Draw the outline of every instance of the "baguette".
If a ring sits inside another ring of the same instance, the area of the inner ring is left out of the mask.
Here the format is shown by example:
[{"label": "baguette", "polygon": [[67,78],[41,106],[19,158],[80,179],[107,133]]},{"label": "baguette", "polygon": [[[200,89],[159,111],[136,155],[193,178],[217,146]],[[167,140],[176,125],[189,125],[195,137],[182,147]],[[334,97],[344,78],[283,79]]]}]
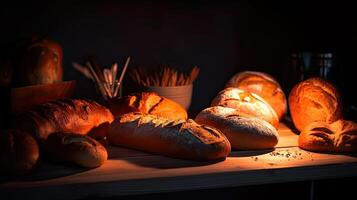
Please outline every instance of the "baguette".
[{"label": "baguette", "polygon": [[210,127],[198,124],[192,120],[170,120],[165,118],[161,118],[153,115],[147,115],[139,113],[130,113],[119,116],[110,126],[108,133],[108,140],[110,144],[122,146],[177,158],[193,160],[218,160],[225,159],[229,154],[231,149],[230,144],[226,137],[219,131]]},{"label": "baguette", "polygon": [[87,136],[78,134],[61,132],[57,132],[50,135],[46,141],[45,146],[45,151],[49,159],[55,162],[68,162],[76,164],[83,167],[89,168],[93,168],[101,166],[107,159],[108,155],[105,147],[95,140]]},{"label": "baguette", "polygon": [[22,114],[15,121],[14,126],[30,133],[42,144],[43,144],[49,135],[56,132],[71,132],[84,135],[94,128],[105,122],[111,123],[114,119],[112,113],[105,107],[93,101],[88,100],[70,99],[63,99],[49,102],[38,106],[33,109]]},{"label": "baguette", "polygon": [[234,109],[225,107],[217,106],[205,109],[196,116],[195,121],[200,124],[204,124],[215,128],[221,131],[227,137],[230,142],[233,149],[245,150],[268,149],[273,148],[278,142],[279,137],[276,129],[272,125],[267,122],[263,120],[258,118],[240,114]]}]

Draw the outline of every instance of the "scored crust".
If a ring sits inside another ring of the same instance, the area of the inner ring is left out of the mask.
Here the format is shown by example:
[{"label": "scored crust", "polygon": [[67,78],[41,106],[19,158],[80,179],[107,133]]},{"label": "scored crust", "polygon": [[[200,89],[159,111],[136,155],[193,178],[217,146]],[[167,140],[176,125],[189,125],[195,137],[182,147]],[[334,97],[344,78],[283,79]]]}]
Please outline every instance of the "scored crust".
[{"label": "scored crust", "polygon": [[357,124],[351,121],[343,120],[338,120],[330,124],[325,122],[314,122],[305,127],[301,133],[299,137],[299,147],[304,149],[313,151],[332,152],[357,152]]},{"label": "scored crust", "polygon": [[286,96],[281,88],[280,84],[270,75],[266,73],[253,71],[246,71],[235,74],[227,83],[225,87],[236,87],[249,92],[254,93],[260,96],[270,104],[277,114],[280,121],[282,119],[287,111],[287,103]]},{"label": "scored crust", "polygon": [[227,138],[219,131],[213,128],[198,124],[192,120],[171,120],[169,119],[141,113],[129,113],[119,116],[111,125],[108,132],[108,141],[112,144],[147,151],[153,153],[179,158],[195,160],[209,160],[224,159],[230,152],[230,144]]},{"label": "scored crust", "polygon": [[236,109],[238,113],[244,115],[248,115],[262,119],[270,123],[277,129],[279,125],[279,121],[276,112],[272,108],[266,101],[256,94],[245,91],[238,88],[226,88],[218,93],[218,95],[212,100],[211,106],[220,106],[232,108]]}]

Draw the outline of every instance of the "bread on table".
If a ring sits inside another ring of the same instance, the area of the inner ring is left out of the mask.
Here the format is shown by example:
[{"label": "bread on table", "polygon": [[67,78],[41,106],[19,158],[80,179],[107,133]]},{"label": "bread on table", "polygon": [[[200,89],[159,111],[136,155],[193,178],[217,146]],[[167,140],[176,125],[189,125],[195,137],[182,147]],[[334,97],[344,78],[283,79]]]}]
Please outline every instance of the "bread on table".
[{"label": "bread on table", "polygon": [[280,84],[276,81],[273,77],[266,73],[253,71],[244,71],[234,75],[231,79],[227,82],[226,87],[236,87],[249,92],[257,94],[270,104],[270,106],[274,109],[278,117],[281,121],[287,111],[287,103],[286,96],[281,88]]},{"label": "bread on table", "polygon": [[46,140],[49,135],[55,132],[70,132],[85,135],[92,129],[103,123],[107,122],[111,123],[114,119],[112,113],[105,107],[93,101],[77,99],[63,99],[49,102],[38,106],[31,110],[27,111],[21,115],[15,120],[14,125],[15,127],[33,134],[33,136],[42,143]]},{"label": "bread on table", "polygon": [[110,144],[141,150],[153,153],[177,158],[193,160],[202,160],[206,161],[211,160],[218,160],[225,159],[231,151],[231,147],[229,142],[225,136],[219,131],[213,128],[204,125],[200,125],[190,119],[188,120],[172,120],[165,118],[158,117],[154,115],[150,115],[138,113],[130,113],[119,116],[112,124],[109,129],[107,137]]},{"label": "bread on table", "polygon": [[236,110],[232,108],[217,106],[205,109],[198,114],[195,119],[197,123],[206,125],[215,128],[219,130],[227,137],[231,144],[232,149],[243,150],[247,150],[268,149],[273,148],[278,142],[279,135],[276,129],[272,125],[265,121],[261,119],[254,117],[246,116],[241,114]]},{"label": "bread on table", "polygon": [[305,127],[300,134],[299,139],[299,147],[303,149],[311,151],[324,152],[357,152],[357,124],[351,121],[343,120],[338,120],[330,124],[326,122],[313,122]]},{"label": "bread on table", "polygon": [[48,138],[45,143],[45,147],[44,149],[46,154],[49,159],[55,162],[67,162],[79,165],[80,166],[88,168],[93,168],[101,166],[107,159],[108,157],[107,151],[104,146],[95,140],[88,136],[84,135],[77,134],[65,132],[57,132],[48,136]]},{"label": "bread on table", "polygon": [[323,79],[319,78],[311,78],[306,80],[295,85],[290,93],[289,98],[289,106],[292,120],[296,128],[301,131],[310,123],[319,121],[324,122],[331,123],[341,118],[342,116],[342,110],[341,99],[339,93],[335,87],[330,83]]},{"label": "bread on table", "polygon": [[31,134],[19,130],[13,129],[9,129],[7,130],[1,131],[0,136],[0,165],[1,173],[8,174],[22,175],[30,173],[36,167],[39,160],[40,153],[39,148],[37,141],[33,138]]},{"label": "bread on table", "polygon": [[257,117],[266,121],[273,125],[277,129],[279,125],[279,121],[275,111],[272,108],[266,101],[256,94],[245,91],[238,88],[234,88],[230,87],[232,88],[227,88],[219,92],[219,94],[212,100],[211,106],[220,106],[232,108],[236,109],[239,114],[244,115],[249,115],[253,117]]},{"label": "bread on table", "polygon": [[143,92],[141,93],[135,93],[124,97],[116,102],[112,102],[110,108],[114,115],[114,116],[118,116],[124,114],[132,112],[140,112],[144,114],[149,114],[174,120],[186,119],[188,118],[187,111],[179,104],[174,101],[164,97],[160,96],[153,92]]}]

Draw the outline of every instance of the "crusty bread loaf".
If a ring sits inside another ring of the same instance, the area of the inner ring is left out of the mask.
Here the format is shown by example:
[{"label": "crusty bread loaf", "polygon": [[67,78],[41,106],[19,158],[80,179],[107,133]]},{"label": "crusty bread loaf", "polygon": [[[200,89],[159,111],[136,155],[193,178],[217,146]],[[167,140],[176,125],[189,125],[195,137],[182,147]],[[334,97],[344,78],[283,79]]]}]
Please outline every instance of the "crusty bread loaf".
[{"label": "crusty bread loaf", "polygon": [[233,149],[247,150],[262,149],[266,149],[273,148],[278,142],[278,138],[279,138],[277,130],[273,126],[267,122],[261,119],[254,117],[245,116],[240,114],[235,109],[231,108],[224,107],[218,106],[205,109],[198,114],[195,119],[196,123],[202,124],[213,127],[221,131],[227,137],[230,142]]},{"label": "crusty bread loaf", "polygon": [[270,104],[277,114],[280,121],[282,119],[287,111],[287,103],[286,96],[281,88],[280,84],[270,75],[262,72],[250,71],[244,71],[234,75],[231,79],[227,82],[226,87],[236,87],[249,92],[254,93],[260,96]]},{"label": "crusty bread loaf", "polygon": [[147,115],[139,113],[129,113],[120,116],[110,126],[108,134],[108,141],[112,144],[136,149],[177,158],[196,160],[217,160],[224,159],[229,154],[231,149],[230,144],[226,137],[216,129],[195,123],[193,120],[170,120],[165,118],[161,118],[153,115]]},{"label": "crusty bread loaf", "polygon": [[237,110],[241,115],[249,115],[253,117],[257,117],[266,121],[273,125],[277,129],[279,125],[279,121],[275,111],[271,107],[266,101],[259,96],[253,93],[248,92],[237,88],[227,88],[221,91],[220,91],[218,95],[212,100],[211,106],[220,106],[233,108]]},{"label": "crusty bread loaf", "polygon": [[38,144],[36,140],[28,133],[18,130],[14,129],[11,129],[0,132],[0,165],[1,173],[8,174],[8,173],[17,175],[21,175],[26,174],[30,172],[34,169],[38,162],[40,153]]},{"label": "crusty bread loaf", "polygon": [[305,127],[300,134],[299,139],[299,147],[306,150],[321,152],[357,152],[357,124],[351,121],[343,120],[338,120],[330,124],[325,122],[313,122]]},{"label": "crusty bread loaf", "polygon": [[330,83],[320,78],[310,78],[294,86],[289,96],[289,106],[292,119],[295,126],[299,131],[303,130],[305,126],[313,122],[319,121],[331,123],[342,117],[342,108],[340,96],[336,88]]},{"label": "crusty bread loaf", "polygon": [[89,168],[93,168],[101,166],[107,159],[108,155],[105,147],[95,140],[87,136],[78,134],[62,132],[58,132],[50,135],[49,136],[45,143],[45,150],[47,157],[51,160],[55,162],[68,162],[76,164],[83,167]]},{"label": "crusty bread loaf", "polygon": [[111,123],[114,119],[114,118],[109,109],[93,101],[88,100],[70,99],[66,99],[62,100],[53,101],[40,105],[29,111],[27,111],[18,117],[13,125],[20,129],[28,132],[32,134],[42,143],[46,140],[49,135],[55,132],[71,132],[81,134],[86,134],[93,128],[103,123],[107,122]]},{"label": "crusty bread loaf", "polygon": [[150,114],[174,120],[187,119],[188,117],[186,110],[179,104],[171,100],[161,96],[153,92],[144,92],[140,93],[136,93],[126,96],[119,100],[111,103],[110,108],[115,117],[126,113],[135,112],[140,112],[144,114]]}]

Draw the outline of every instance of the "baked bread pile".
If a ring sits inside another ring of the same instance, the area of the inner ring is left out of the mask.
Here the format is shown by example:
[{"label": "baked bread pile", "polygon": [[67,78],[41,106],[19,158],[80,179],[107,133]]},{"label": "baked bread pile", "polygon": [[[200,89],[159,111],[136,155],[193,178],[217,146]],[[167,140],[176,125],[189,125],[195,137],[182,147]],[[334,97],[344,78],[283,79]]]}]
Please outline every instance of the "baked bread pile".
[{"label": "baked bread pile", "polygon": [[284,116],[287,111],[287,102],[286,97],[280,85],[273,77],[266,73],[253,71],[245,71],[236,74],[227,82],[226,87],[234,87],[242,89],[242,90],[257,94],[265,100],[275,111],[279,119],[282,120]]},{"label": "baked bread pile", "polygon": [[249,150],[260,149],[273,149],[278,142],[279,136],[277,130],[280,121],[286,112],[287,108],[285,95],[281,89],[280,85],[270,76],[264,73],[258,72],[245,71],[234,75],[228,82],[225,89],[219,92],[217,96],[213,99],[210,107],[200,112],[195,118],[198,123],[207,125],[216,128],[226,135],[230,142],[233,149]]},{"label": "baked bread pile", "polygon": [[322,152],[357,152],[357,125],[351,121],[343,120],[342,113],[342,106],[340,94],[336,88],[329,82],[321,78],[310,78],[294,86],[289,96],[289,104],[291,116],[294,124],[297,129],[301,131],[299,138],[299,147],[306,150]]},{"label": "baked bread pile", "polygon": [[77,164],[81,166],[90,168],[100,166],[107,158],[107,151],[100,143],[85,135],[96,127],[104,123],[110,123],[115,119],[109,110],[95,101],[75,99],[63,99],[49,102],[38,106],[31,110],[25,112],[18,117],[14,121],[13,129],[6,130],[5,133],[0,135],[0,167],[5,168],[4,173],[9,172],[13,174],[25,174],[31,172],[36,166],[41,155],[45,155],[52,160],[59,162],[69,162]]}]

